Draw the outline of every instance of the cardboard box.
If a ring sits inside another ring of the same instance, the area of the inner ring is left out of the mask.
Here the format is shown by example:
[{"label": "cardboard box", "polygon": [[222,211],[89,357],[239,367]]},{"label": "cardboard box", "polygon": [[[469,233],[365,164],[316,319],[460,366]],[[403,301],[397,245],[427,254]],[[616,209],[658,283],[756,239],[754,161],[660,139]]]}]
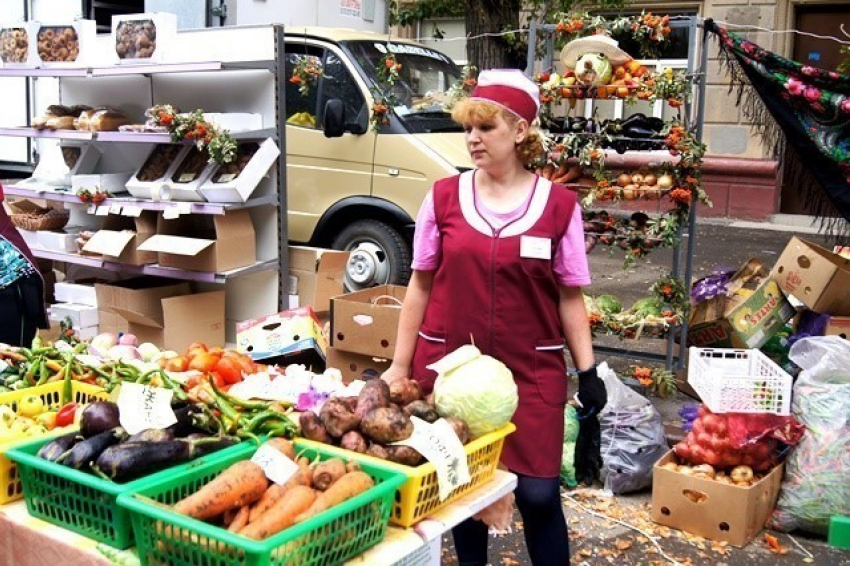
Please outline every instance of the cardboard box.
[{"label": "cardboard box", "polygon": [[391,366],[391,360],[362,355],[344,351],[330,346],[327,351],[327,368],[336,368],[342,373],[343,379],[346,384],[359,379],[366,380],[378,377]]},{"label": "cardboard box", "polygon": [[228,211],[225,215],[191,215],[169,220],[160,215],[156,233],[137,248],[142,251],[156,252],[159,265],[167,267],[175,267],[188,270],[212,272],[222,272],[253,264],[256,260],[256,250],[255,233],[248,209]]},{"label": "cardboard box", "polygon": [[151,342],[167,349],[183,352],[193,341],[200,341],[212,346],[223,346],[225,341],[224,333],[224,291],[217,291],[193,294],[188,282],[174,283],[164,279],[151,277],[128,280],[109,285],[97,284],[96,289],[99,308],[116,313],[128,322],[128,332],[135,334],[140,342]]},{"label": "cardboard box", "polygon": [[77,233],[70,233],[63,231],[36,231],[36,247],[44,250],[68,253],[72,253],[76,252],[78,248],[76,243]]},{"label": "cardboard box", "polygon": [[40,67],[51,68],[80,68],[94,63],[94,55],[96,35],[96,20],[82,19],[76,19],[69,22],[52,23],[46,22],[39,22],[36,38],[38,43],[37,52]]},{"label": "cardboard box", "polygon": [[98,314],[98,310],[96,306],[70,303],[57,303],[50,306],[50,317],[57,321],[70,320],[71,324],[74,328],[81,328],[95,326],[99,325]]},{"label": "cardboard box", "polygon": [[76,194],[81,190],[86,189],[93,193],[97,191],[114,194],[127,192],[126,184],[133,175],[133,172],[124,172],[120,173],[79,174],[71,175],[71,181],[72,191]]},{"label": "cardboard box", "polygon": [[122,64],[133,64],[160,63],[166,61],[169,50],[174,48],[174,43],[176,39],[177,27],[176,14],[164,12],[149,12],[147,13],[113,15],[111,23],[111,46],[118,58],[118,62]]},{"label": "cardboard box", "polygon": [[734,275],[727,288],[728,293],[735,293],[731,296],[718,296],[697,305],[693,310],[689,319],[688,344],[695,346],[729,347],[738,348],[758,348],[768,341],[784,324],[794,316],[795,310],[788,301],[775,281],[769,277],[766,269],[756,260],[751,259]]},{"label": "cardboard box", "polygon": [[393,359],[401,306],[406,292],[406,287],[393,285],[383,285],[331,298],[331,346],[348,352],[388,359]]},{"label": "cardboard box", "polygon": [[847,339],[850,334],[850,317],[836,316],[831,316],[828,321],[824,333],[826,335],[837,335]]},{"label": "cardboard box", "polygon": [[0,67],[5,68],[36,68],[40,62],[37,51],[37,39],[38,23],[33,21],[24,21],[20,22],[0,23]]},{"label": "cardboard box", "polygon": [[134,197],[143,199],[160,200],[169,200],[170,192],[163,190],[168,180],[174,173],[182,160],[183,156],[190,150],[190,146],[166,143],[162,143],[154,146],[140,167],[125,184],[127,191]]},{"label": "cardboard box", "polygon": [[803,302],[809,309],[819,313],[843,316],[850,315],[850,260],[819,246],[796,237],[792,237],[779,259],[774,266],[771,274],[777,281],[782,290]]},{"label": "cardboard box", "polygon": [[671,450],[656,463],[653,469],[652,520],[657,523],[692,533],[711,540],[727,542],[737,547],[743,547],[764,529],[764,524],[775,506],[783,474],[783,465],[779,465],[754,485],[747,487],[731,485],[712,480],[689,476],[660,467],[676,459]]},{"label": "cardboard box", "polygon": [[116,334],[124,332],[124,333],[128,332],[129,326],[129,322],[125,319],[114,312],[105,310],[98,310],[98,316],[99,322],[98,329],[98,333],[111,332]]},{"label": "cardboard box", "polygon": [[91,285],[78,284],[63,281],[55,283],[54,290],[55,301],[62,303],[73,303],[92,306],[97,306],[97,299],[95,287]]},{"label": "cardboard box", "polygon": [[344,278],[345,268],[351,252],[299,246],[289,246],[290,282],[294,277],[295,287],[295,293],[299,299],[299,306],[311,306],[315,313],[330,313],[330,301],[332,297],[344,294]]},{"label": "cardboard box", "polygon": [[[234,203],[244,202],[248,200],[261,180],[275,163],[280,154],[280,150],[273,140],[269,138],[258,145],[253,141],[241,142],[238,146],[238,155],[235,163],[217,166],[208,180],[200,188],[200,192],[208,202]],[[239,170],[240,155],[253,151],[248,162]]]},{"label": "cardboard box", "polygon": [[269,363],[301,363],[313,367],[314,371],[324,367],[326,352],[328,346],[319,321],[310,307],[302,307],[297,309],[277,313],[237,323],[236,346],[239,351],[249,354],[254,360],[263,360]]},{"label": "cardboard box", "polygon": [[157,227],[157,212],[145,210],[136,218],[121,215],[111,214],[106,216],[101,229],[96,232],[83,246],[82,251],[89,254],[102,255],[104,260],[117,262],[132,265],[143,265],[157,263],[158,255],[154,252],[141,250],[141,245],[155,235]]}]

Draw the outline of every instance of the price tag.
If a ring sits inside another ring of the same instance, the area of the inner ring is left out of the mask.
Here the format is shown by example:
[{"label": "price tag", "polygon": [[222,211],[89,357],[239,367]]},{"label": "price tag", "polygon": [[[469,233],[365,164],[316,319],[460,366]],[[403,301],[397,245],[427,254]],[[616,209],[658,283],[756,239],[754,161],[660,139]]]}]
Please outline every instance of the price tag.
[{"label": "price tag", "polygon": [[231,181],[236,178],[237,175],[232,173],[227,173],[229,174],[223,174],[219,176],[217,182],[220,183],[226,183]]},{"label": "price tag", "polygon": [[138,206],[134,205],[125,205],[122,209],[121,214],[128,217],[140,217],[142,212],[142,208]]},{"label": "price tag", "polygon": [[166,208],[163,212],[163,219],[175,219],[180,217],[180,212],[178,208],[173,206]]},{"label": "price tag", "polygon": [[10,365],[3,360],[0,360],[0,373],[1,373],[6,370],[9,366]]},{"label": "price tag", "polygon": [[96,216],[109,216],[111,207],[107,205],[108,206],[98,206],[95,213]]},{"label": "price tag", "polygon": [[122,206],[119,204],[111,204],[110,207],[110,213],[113,214],[118,214],[120,215],[122,211]]},{"label": "price tag", "polygon": [[192,211],[192,202],[177,202],[175,207],[179,214],[190,214]]},{"label": "price tag", "polygon": [[260,466],[269,480],[279,485],[283,485],[299,470],[299,466],[292,460],[277,449],[264,443],[257,450],[250,460]]},{"label": "price tag", "polygon": [[433,463],[436,469],[438,481],[438,494],[441,501],[445,500],[453,490],[471,481],[464,448],[449,422],[442,418],[431,424],[415,416],[410,416],[411,420],[414,426],[414,431],[409,438],[392,444],[410,446],[422,454],[429,462]]},{"label": "price tag", "polygon": [[196,177],[197,176],[193,173],[185,173],[181,175],[180,176],[178,180],[179,183],[189,183],[193,181]]},{"label": "price tag", "polygon": [[131,435],[146,429],[164,429],[178,421],[171,407],[173,392],[169,389],[154,387],[125,381],[121,386],[117,401],[119,409],[119,421],[122,427]]},{"label": "price tag", "polygon": [[87,213],[90,214],[95,214],[97,210],[97,205],[91,204],[87,206]]}]

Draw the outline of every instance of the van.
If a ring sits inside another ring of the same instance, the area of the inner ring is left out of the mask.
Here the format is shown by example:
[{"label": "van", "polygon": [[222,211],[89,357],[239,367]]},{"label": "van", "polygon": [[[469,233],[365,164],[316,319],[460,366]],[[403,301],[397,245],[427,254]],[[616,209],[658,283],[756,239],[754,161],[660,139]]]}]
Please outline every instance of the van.
[{"label": "van", "polygon": [[[289,242],[352,251],[345,275],[346,288],[353,290],[380,284],[405,284],[410,277],[411,247],[415,219],[422,200],[435,181],[472,167],[462,127],[452,121],[444,95],[461,77],[461,70],[449,57],[433,49],[406,40],[387,40],[387,36],[365,31],[328,28],[287,28],[285,32],[285,96]],[[390,51],[401,65],[398,79],[392,87],[396,104],[387,123],[376,130],[369,122],[379,83],[377,69]],[[323,74],[306,88],[288,80],[299,63],[319,64]]]}]

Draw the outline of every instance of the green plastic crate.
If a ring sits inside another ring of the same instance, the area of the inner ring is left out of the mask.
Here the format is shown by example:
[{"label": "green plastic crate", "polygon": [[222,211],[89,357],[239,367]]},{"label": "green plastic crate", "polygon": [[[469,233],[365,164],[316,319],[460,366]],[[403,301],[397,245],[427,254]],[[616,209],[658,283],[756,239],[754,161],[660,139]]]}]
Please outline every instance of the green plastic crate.
[{"label": "green plastic crate", "polygon": [[836,516],[832,516],[828,533],[828,544],[837,548],[850,549],[850,517]]},{"label": "green plastic crate", "polygon": [[[154,503],[170,505],[193,493],[233,463],[250,458],[252,451],[248,454],[233,454],[166,478],[150,478],[144,485],[118,497],[119,505],[130,510],[138,554],[143,565],[247,565],[328,566],[344,562],[378,543],[384,538],[396,489],[407,480],[406,475],[379,465],[361,464],[361,468],[373,478],[376,484],[373,488],[302,523],[293,526],[263,541],[257,541],[229,532],[223,528],[191,518]],[[323,460],[332,456],[316,448],[306,448],[298,452],[312,459],[318,457]]]},{"label": "green plastic crate", "polygon": [[156,477],[171,476],[200,465],[226,457],[228,453],[239,455],[253,453],[254,447],[243,443],[223,449],[188,463],[183,464],[125,483],[117,483],[100,478],[90,473],[78,470],[40,458],[36,455],[39,449],[52,439],[40,439],[8,450],[6,455],[18,464],[18,473],[23,485],[24,498],[30,515],[120,549],[125,549],[133,545],[133,532],[129,512],[117,504],[117,495],[131,490]]}]

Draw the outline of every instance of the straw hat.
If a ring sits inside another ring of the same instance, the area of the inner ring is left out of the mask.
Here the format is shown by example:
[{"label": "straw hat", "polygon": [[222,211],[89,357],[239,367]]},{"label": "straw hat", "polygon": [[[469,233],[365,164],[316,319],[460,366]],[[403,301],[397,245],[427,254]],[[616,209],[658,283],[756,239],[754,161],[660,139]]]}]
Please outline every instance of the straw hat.
[{"label": "straw hat", "polygon": [[622,65],[632,59],[630,55],[618,47],[618,42],[609,36],[597,34],[573,40],[564,47],[561,52],[561,61],[567,68],[574,69],[578,58],[585,53],[600,53],[606,57],[610,62],[612,66],[617,66]]}]

